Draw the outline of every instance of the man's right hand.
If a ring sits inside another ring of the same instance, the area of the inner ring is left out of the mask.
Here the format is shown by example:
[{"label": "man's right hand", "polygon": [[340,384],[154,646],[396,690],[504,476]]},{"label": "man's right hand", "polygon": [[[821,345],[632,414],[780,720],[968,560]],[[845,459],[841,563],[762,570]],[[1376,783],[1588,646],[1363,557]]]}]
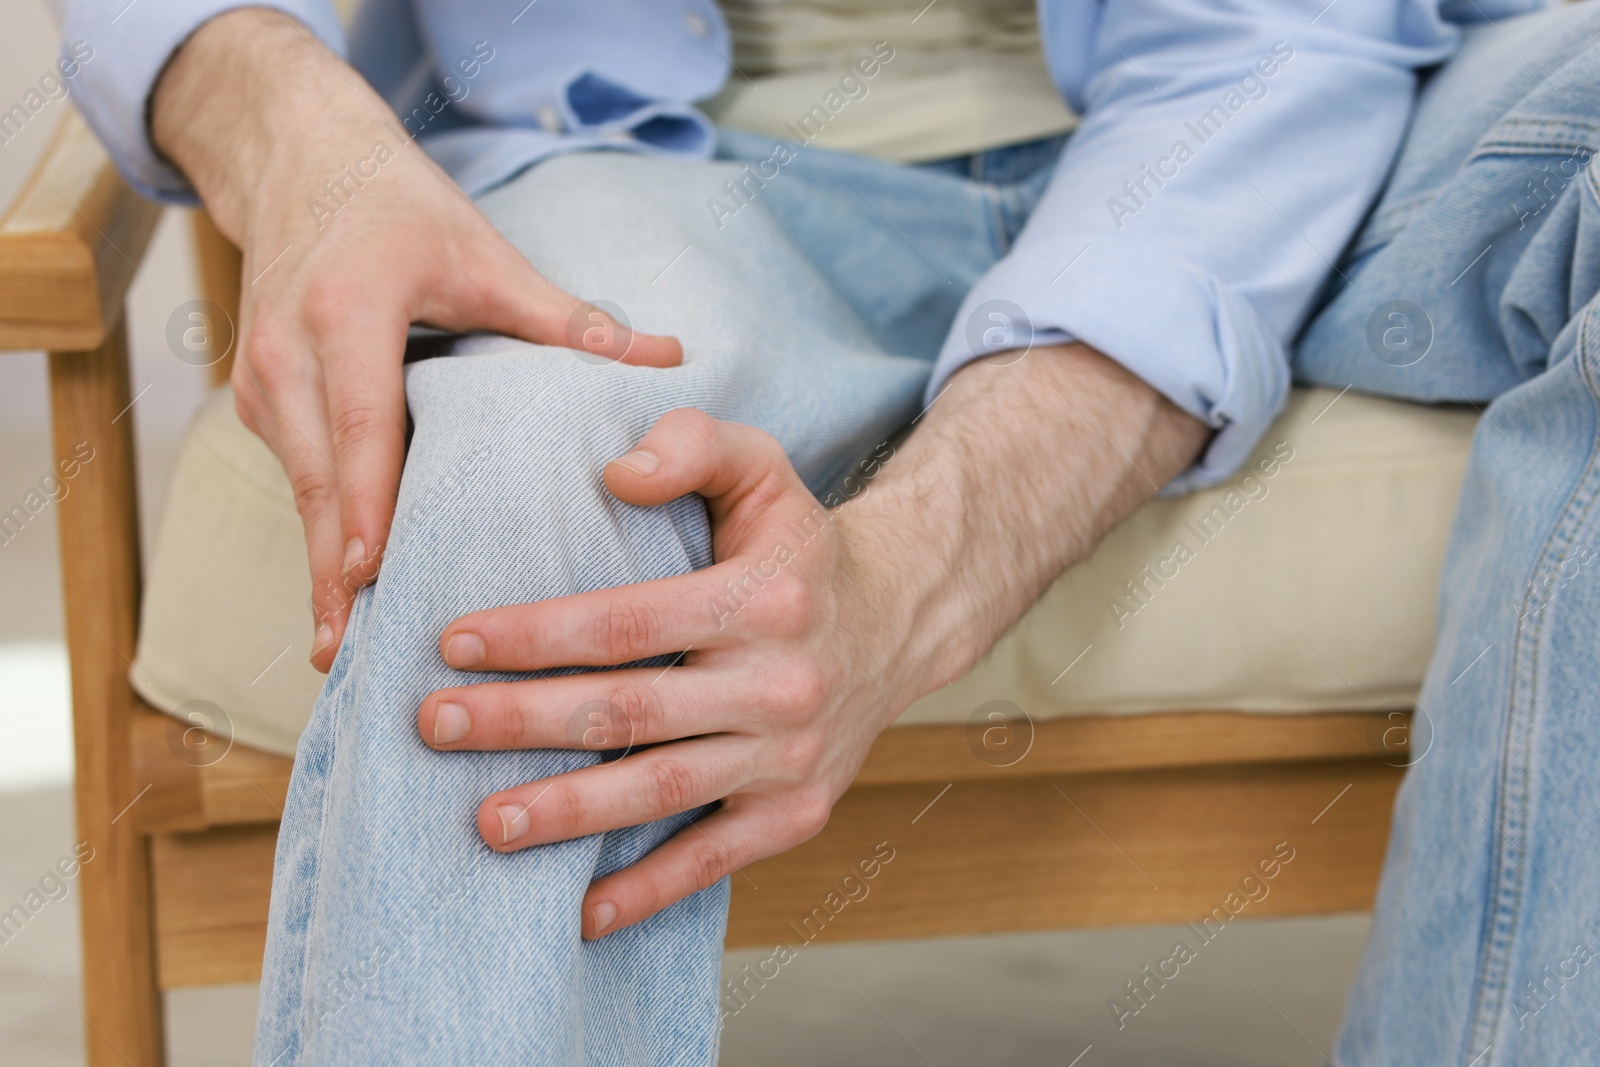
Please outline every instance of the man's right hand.
[{"label": "man's right hand", "polygon": [[401,363],[408,327],[417,322],[450,331],[486,330],[545,344],[581,348],[634,364],[665,367],[681,362],[681,345],[673,338],[633,333],[545,280],[406,134],[391,110],[349,65],[325,48],[298,22],[275,10],[242,7],[205,23],[178,51],[153,92],[150,110],[153,142],[191,180],[220,230],[244,251],[238,336],[244,340],[231,377],[240,418],[272,448],[288,473],[305,530],[313,584],[313,665],[326,672],[342,638],[355,590],[375,579],[396,505],[406,416]]}]

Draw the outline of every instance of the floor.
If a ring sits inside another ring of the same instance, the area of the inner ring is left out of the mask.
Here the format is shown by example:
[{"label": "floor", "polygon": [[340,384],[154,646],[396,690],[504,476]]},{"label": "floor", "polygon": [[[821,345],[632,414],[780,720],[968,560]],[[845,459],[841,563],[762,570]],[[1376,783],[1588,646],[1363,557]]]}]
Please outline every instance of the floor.
[{"label": "floor", "polygon": [[[1107,1002],[1144,962],[1168,954],[1177,931],[1158,928],[809,947],[726,1025],[723,1062],[731,1067],[826,1063],[890,1065],[1213,1065],[1231,1067],[1316,1065],[1324,1062],[1367,928],[1363,915],[1238,925],[1119,1032]],[[0,553],[0,758],[0,912],[21,900],[72,847],[68,715],[54,520],[48,508]],[[130,311],[143,513],[147,543],[178,437],[204,390],[202,373],[173,357],[164,339],[167,317],[197,294],[180,213],[168,212],[133,290]],[[83,1063],[76,901],[67,882],[66,896],[45,906],[0,952],[0,1056],[10,1067],[66,1067]],[[50,467],[43,357],[0,355],[0,507],[20,499]],[[246,1065],[255,1005],[254,986],[180,992],[169,997],[169,1040],[177,1067]],[[12,5],[0,44],[0,103],[18,99],[52,62],[53,36],[42,1]],[[42,115],[0,149],[0,204],[10,201],[44,144],[55,117]],[[725,962],[731,974],[759,956],[733,952]]]}]

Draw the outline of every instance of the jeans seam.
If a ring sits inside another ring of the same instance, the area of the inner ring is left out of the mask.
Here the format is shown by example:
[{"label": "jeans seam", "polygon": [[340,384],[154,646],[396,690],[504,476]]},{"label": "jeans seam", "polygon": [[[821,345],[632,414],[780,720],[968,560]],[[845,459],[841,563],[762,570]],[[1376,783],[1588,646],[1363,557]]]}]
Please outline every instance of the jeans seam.
[{"label": "jeans seam", "polygon": [[[310,954],[320,913],[319,905],[328,820],[330,785],[334,778],[340,749],[340,725],[348,699],[344,684],[350,681],[350,665],[346,664],[340,681],[341,699],[333,701],[330,710],[328,749],[319,805],[315,847],[311,854],[315,856],[315,865],[307,890],[307,918],[300,963],[299,1006],[296,1033],[299,1046],[296,1062],[300,1061],[307,1049],[306,1029],[313,1007],[310,986]],[[364,598],[358,593],[352,604],[351,616],[347,623],[344,648],[353,650],[357,627],[357,609]]]},{"label": "jeans seam", "polygon": [[1463,162],[1463,167],[1481,158],[1503,155],[1534,155],[1562,152],[1575,153],[1581,150],[1593,151],[1595,143],[1600,142],[1600,125],[1568,120],[1534,120],[1502,119],[1490,134],[1479,140]]},{"label": "jeans seam", "polygon": [[[1466,1029],[1468,1044],[1460,1053],[1465,1064],[1495,1045],[1508,986],[1511,950],[1519,927],[1530,856],[1526,853],[1527,813],[1531,793],[1533,738],[1537,728],[1538,673],[1546,613],[1538,612],[1532,628],[1519,627],[1513,645],[1511,684],[1503,747],[1499,796],[1493,827],[1496,839],[1492,846],[1493,879],[1484,924],[1484,942],[1479,954],[1478,978]],[[1596,474],[1600,451],[1600,430],[1593,435],[1589,457],[1540,552],[1533,571],[1537,575],[1559,543],[1571,541],[1572,531],[1586,526],[1598,500]],[[1592,310],[1584,311],[1574,357],[1595,406],[1600,409],[1600,394],[1590,361]],[[1521,618],[1526,618],[1533,587],[1531,581],[1523,597]]]},{"label": "jeans seam", "polygon": [[984,183],[979,187],[985,203],[987,220],[990,228],[991,242],[997,259],[1004,257],[1007,253],[1010,245],[1004,207],[1002,203],[1003,189],[995,184]]}]

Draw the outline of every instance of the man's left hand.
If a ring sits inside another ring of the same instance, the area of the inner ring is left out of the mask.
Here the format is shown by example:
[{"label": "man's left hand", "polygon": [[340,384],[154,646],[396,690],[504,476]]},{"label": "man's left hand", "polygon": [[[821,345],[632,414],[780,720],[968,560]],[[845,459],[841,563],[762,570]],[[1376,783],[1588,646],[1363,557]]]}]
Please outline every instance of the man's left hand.
[{"label": "man's left hand", "polygon": [[874,738],[910,701],[939,682],[934,666],[905,644],[886,591],[895,585],[868,567],[898,554],[863,545],[844,510],[828,511],[807,491],[777,442],[759,430],[682,408],[663,416],[632,453],[606,465],[604,483],[619,500],[639,506],[659,505],[693,491],[705,498],[712,522],[714,565],[688,575],[469,614],[447,626],[439,644],[446,663],[460,670],[526,671],[571,666],[611,667],[687,651],[679,666],[623,669],[445,689],[428,696],[419,711],[420,735],[439,750],[651,747],[605,762],[490,795],[476,813],[479,833],[494,850],[507,852],[652,821],[721,801],[720,806],[633,865],[592,884],[583,907],[582,936],[593,938],[639,921],[758,859],[789,849],[817,834],[859,768]]}]

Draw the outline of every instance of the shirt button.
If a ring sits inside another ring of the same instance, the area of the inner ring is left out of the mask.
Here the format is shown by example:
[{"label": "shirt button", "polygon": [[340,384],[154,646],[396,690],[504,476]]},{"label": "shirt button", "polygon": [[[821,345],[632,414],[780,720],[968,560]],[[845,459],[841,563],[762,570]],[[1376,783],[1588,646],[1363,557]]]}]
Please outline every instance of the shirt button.
[{"label": "shirt button", "polygon": [[561,133],[564,129],[564,122],[558,110],[552,105],[546,104],[540,106],[536,112],[537,121],[542,128],[551,133]]},{"label": "shirt button", "polygon": [[705,17],[697,12],[691,12],[684,15],[684,20],[688,27],[698,36],[704,39],[709,39],[710,27]]}]

